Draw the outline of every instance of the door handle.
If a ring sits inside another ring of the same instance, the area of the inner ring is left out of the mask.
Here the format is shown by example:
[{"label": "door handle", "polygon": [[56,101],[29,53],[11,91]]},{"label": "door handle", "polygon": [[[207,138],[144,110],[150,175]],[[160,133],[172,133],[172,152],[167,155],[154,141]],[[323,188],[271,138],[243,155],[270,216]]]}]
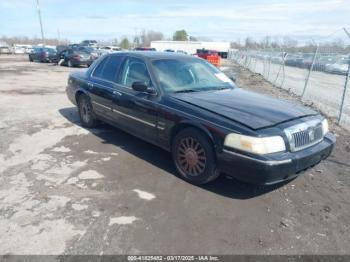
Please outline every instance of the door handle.
[{"label": "door handle", "polygon": [[113,93],[113,95],[119,96],[119,97],[123,95],[121,94],[123,93],[116,91],[111,92]]},{"label": "door handle", "polygon": [[91,89],[95,86],[91,83],[89,83],[87,84],[89,89]]}]

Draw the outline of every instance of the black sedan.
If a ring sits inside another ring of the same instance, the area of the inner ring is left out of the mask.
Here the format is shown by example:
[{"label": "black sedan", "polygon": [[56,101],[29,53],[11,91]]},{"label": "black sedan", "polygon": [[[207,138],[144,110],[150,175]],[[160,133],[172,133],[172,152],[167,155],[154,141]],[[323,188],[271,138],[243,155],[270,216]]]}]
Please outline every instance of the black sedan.
[{"label": "black sedan", "polygon": [[57,52],[56,50],[52,48],[40,47],[35,47],[31,53],[29,53],[28,57],[30,62],[36,61],[43,62],[57,62],[58,59]]},{"label": "black sedan", "polygon": [[170,152],[179,175],[186,180],[195,184],[203,184],[211,181],[218,177],[220,173],[226,173],[241,180],[258,184],[271,184],[294,178],[303,171],[315,165],[330,155],[336,138],[328,131],[328,121],[313,110],[284,101],[240,89],[223,73],[203,59],[174,53],[156,52],[126,52],[105,55],[100,58],[85,72],[74,72],[70,74],[66,91],[69,98],[78,107],[82,125],[86,127],[94,127],[102,120],[158,146]]}]

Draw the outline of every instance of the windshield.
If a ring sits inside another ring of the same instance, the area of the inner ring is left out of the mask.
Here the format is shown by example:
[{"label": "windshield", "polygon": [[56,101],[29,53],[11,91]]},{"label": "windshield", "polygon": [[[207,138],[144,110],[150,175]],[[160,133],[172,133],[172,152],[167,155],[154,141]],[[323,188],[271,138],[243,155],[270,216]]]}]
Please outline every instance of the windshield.
[{"label": "windshield", "polygon": [[54,53],[57,51],[51,48],[44,48],[43,50],[50,53]]},{"label": "windshield", "polygon": [[152,63],[155,69],[155,73],[157,74],[161,87],[166,92],[190,92],[225,89],[234,87],[233,82],[223,73],[215,67],[204,60],[196,59],[190,60],[162,59],[160,60],[154,60]]}]

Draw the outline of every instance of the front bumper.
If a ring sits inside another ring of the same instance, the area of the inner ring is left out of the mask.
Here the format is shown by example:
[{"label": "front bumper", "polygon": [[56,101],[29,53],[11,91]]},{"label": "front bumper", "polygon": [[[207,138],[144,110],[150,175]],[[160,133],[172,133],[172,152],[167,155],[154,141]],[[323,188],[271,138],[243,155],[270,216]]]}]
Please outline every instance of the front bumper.
[{"label": "front bumper", "polygon": [[249,155],[229,150],[224,149],[222,153],[218,154],[219,169],[223,172],[243,181],[255,184],[264,184],[266,185],[273,184],[289,180],[297,176],[307,169],[317,164],[322,160],[327,158],[331,154],[336,140],[333,134],[328,133],[325,137],[323,141],[315,145],[300,151],[294,152],[287,152],[272,154],[265,156],[259,156]]}]

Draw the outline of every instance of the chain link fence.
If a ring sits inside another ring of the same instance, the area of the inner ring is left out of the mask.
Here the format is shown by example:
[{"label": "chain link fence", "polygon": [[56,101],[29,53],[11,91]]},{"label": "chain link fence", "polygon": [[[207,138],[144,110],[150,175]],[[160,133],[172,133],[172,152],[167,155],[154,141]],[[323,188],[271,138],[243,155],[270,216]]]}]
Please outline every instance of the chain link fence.
[{"label": "chain link fence", "polygon": [[317,108],[329,117],[336,119],[340,125],[350,129],[350,87],[349,79],[350,57],[350,37],[345,41],[338,39],[344,39],[345,33],[341,32],[341,36],[335,36],[322,43],[310,45],[302,51],[298,48],[285,48],[277,46],[257,49],[248,49],[235,51],[231,51],[228,57],[249,70],[262,75],[268,81],[277,87],[287,90],[292,93],[301,97],[304,102],[312,103]]}]

